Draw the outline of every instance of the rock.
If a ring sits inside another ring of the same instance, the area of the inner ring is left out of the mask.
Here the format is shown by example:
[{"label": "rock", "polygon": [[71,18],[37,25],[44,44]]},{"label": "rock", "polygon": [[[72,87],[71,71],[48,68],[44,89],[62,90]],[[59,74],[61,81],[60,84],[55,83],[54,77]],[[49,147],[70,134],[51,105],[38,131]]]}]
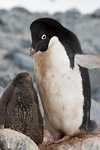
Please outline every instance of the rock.
[{"label": "rock", "polygon": [[4,88],[0,86],[0,98],[2,96],[4,89]]},{"label": "rock", "polygon": [[24,48],[29,48],[31,45],[31,41],[27,39],[23,39],[25,38],[22,39],[19,41],[21,46]]},{"label": "rock", "polygon": [[100,102],[95,102],[97,101],[92,100],[91,105],[91,120],[95,120],[98,125],[100,125],[100,117],[98,116],[100,113]]},{"label": "rock", "polygon": [[91,15],[94,17],[99,17],[100,19],[100,9],[98,9]]},{"label": "rock", "polygon": [[[91,43],[95,50],[99,52],[97,53],[100,54],[99,50],[100,51],[99,36],[100,36],[100,35],[97,35],[92,41]],[[95,53],[96,53],[96,52],[95,51]]]},{"label": "rock", "polygon": [[[96,92],[96,90],[97,92],[100,87],[100,69],[92,69],[94,70],[90,70],[89,72],[91,84],[91,90],[92,88],[91,95],[92,93],[92,98],[95,98],[96,101],[97,99],[95,94]],[[95,95],[95,97],[93,96]]]},{"label": "rock", "polygon": [[3,60],[5,55],[7,52],[7,50],[1,49],[0,50],[0,61],[2,61]]},{"label": "rock", "polygon": [[0,72],[0,86],[4,88],[9,84],[11,80],[9,75],[7,74],[5,73],[7,72]]},{"label": "rock", "polygon": [[0,129],[0,149],[3,150],[39,150],[39,148],[37,146],[30,138],[23,134],[19,132],[9,129]]},{"label": "rock", "polygon": [[9,52],[8,50],[4,56],[4,58],[12,60],[13,58],[14,60],[14,56],[17,54],[15,53],[21,53],[19,52],[23,53],[22,52],[24,53],[22,47],[18,46],[14,46],[16,47],[11,47],[13,48],[9,49]]},{"label": "rock", "polygon": [[80,40],[81,42],[81,44],[85,42],[85,41],[88,42],[88,43],[94,45],[92,43],[96,38],[100,37],[100,32],[98,32],[100,28],[100,24],[99,26],[100,22],[100,19],[94,19],[89,16],[90,17],[85,17],[84,15],[84,19],[77,23],[74,29],[76,29],[74,31]]},{"label": "rock", "polygon": [[65,12],[67,18],[69,18],[78,19],[81,15],[81,14],[76,8],[72,8],[74,9],[71,9],[67,11],[66,10],[66,14]]},{"label": "rock", "polygon": [[59,12],[58,12],[54,14],[53,13],[52,18],[53,18],[62,23],[63,23],[63,18],[64,20],[63,15],[63,14]]},{"label": "rock", "polygon": [[13,7],[11,11],[14,12],[18,13],[22,13],[30,15],[31,14],[27,9],[20,7],[14,7],[14,9]]},{"label": "rock", "polygon": [[0,10],[0,27],[2,30],[6,28],[5,27],[8,25],[3,21],[2,17],[7,14],[7,10],[1,9]]},{"label": "rock", "polygon": [[0,71],[5,71],[9,68],[10,62],[11,61],[7,60],[3,59],[5,60],[0,61]]},{"label": "rock", "polygon": [[0,9],[0,17],[5,16],[3,15],[7,14],[8,11],[4,9]]},{"label": "rock", "polygon": [[[81,46],[82,46],[82,49],[84,53],[92,52],[90,53],[92,54],[98,54],[98,52],[95,48],[91,42],[85,41],[84,41]],[[90,45],[90,43],[91,43],[91,44]]]},{"label": "rock", "polygon": [[47,144],[47,143],[42,144],[39,146],[40,150],[100,150],[100,134],[97,134],[99,135],[89,137],[79,138],[73,138],[69,140],[66,140],[57,144],[56,143],[54,144],[49,144],[51,143]]},{"label": "rock", "polygon": [[76,24],[80,24],[81,20],[83,20],[83,15],[81,15],[81,13],[76,9],[72,9],[70,10],[65,12],[63,18],[63,25],[72,31],[75,32],[75,27],[78,25]]},{"label": "rock", "polygon": [[81,20],[83,16],[81,14],[78,10],[74,8],[74,9],[69,10],[64,13],[56,13],[52,16],[53,18],[58,20],[60,22],[66,27],[71,30],[74,31],[74,28],[77,22],[78,24],[79,20]]},{"label": "rock", "polygon": [[[9,51],[11,49],[15,47],[16,48],[17,47],[18,49],[18,46],[20,50],[21,45],[20,47],[19,41],[16,36],[13,36],[9,34],[6,34],[6,35],[1,32],[0,33],[0,47],[1,49],[5,49]],[[5,45],[5,43],[6,43],[6,44]]]},{"label": "rock", "polygon": [[96,89],[98,90],[93,91],[93,96],[92,94],[93,99],[96,99],[96,101],[100,102],[100,88]]},{"label": "rock", "polygon": [[43,14],[37,13],[31,14],[33,13],[31,13],[25,9],[23,8],[18,7],[14,8],[9,11],[5,15],[1,16],[1,20],[6,24],[7,24],[7,28],[6,31],[13,33],[22,34],[28,32],[29,32],[29,27],[32,21],[36,19],[37,18],[43,17]]},{"label": "rock", "polygon": [[0,26],[3,25],[4,25],[4,23],[0,18]]},{"label": "rock", "polygon": [[33,71],[33,58],[29,56],[19,53],[17,53],[14,58],[15,65],[19,66],[20,67],[28,70]]}]

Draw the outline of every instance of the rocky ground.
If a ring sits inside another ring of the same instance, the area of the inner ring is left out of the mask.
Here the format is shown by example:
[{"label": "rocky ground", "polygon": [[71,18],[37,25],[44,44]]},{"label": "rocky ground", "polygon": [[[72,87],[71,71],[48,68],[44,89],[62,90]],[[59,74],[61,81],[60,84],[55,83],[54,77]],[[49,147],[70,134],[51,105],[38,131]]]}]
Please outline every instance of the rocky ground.
[{"label": "rocky ground", "polygon": [[38,147],[30,138],[23,134],[19,132],[9,129],[0,129],[0,150],[39,150]]},{"label": "rocky ground", "polygon": [[87,137],[83,138],[73,138],[69,140],[66,140],[58,144],[58,143],[48,145],[45,143],[41,144],[39,147],[40,150],[100,150],[100,135],[96,135],[96,136]]},{"label": "rocky ground", "polygon": [[[8,11],[4,10],[0,10],[0,96],[4,90],[4,89],[10,82],[14,76],[20,72],[25,71],[29,72],[33,75],[33,79],[34,81],[33,64],[33,57],[29,57],[29,51],[31,43],[30,33],[30,29],[29,29],[31,22],[38,18],[43,17],[51,17],[56,19],[61,22],[64,26],[73,31],[78,37],[80,41],[82,48],[83,52],[86,53],[100,54],[100,9],[97,10],[93,13],[89,15],[82,15],[78,10],[74,9],[68,11],[64,13],[62,13],[58,12],[52,15],[50,15],[47,13],[31,13],[25,9],[21,8],[14,8]],[[97,101],[92,101],[91,118],[97,121],[98,124],[100,124],[100,118],[98,114],[100,114],[100,69],[95,69],[90,71],[90,76],[92,91],[92,98],[96,100]]]}]

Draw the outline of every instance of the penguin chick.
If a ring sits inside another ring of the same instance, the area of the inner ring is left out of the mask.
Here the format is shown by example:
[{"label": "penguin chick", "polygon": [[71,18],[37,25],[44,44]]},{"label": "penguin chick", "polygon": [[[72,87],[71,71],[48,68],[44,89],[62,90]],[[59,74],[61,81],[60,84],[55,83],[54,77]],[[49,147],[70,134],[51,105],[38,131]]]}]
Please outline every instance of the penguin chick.
[{"label": "penguin chick", "polygon": [[32,83],[32,78],[30,74],[26,73],[20,73],[14,78],[12,82],[5,90],[0,100],[0,124],[3,124],[5,128],[10,128],[23,133],[24,134],[30,137],[33,141],[37,143],[37,144],[42,143],[43,137],[43,122],[39,107],[37,95]]},{"label": "penguin chick", "polygon": [[30,27],[32,40],[32,47],[30,52],[30,56],[34,54],[34,67],[35,77],[37,84],[38,89],[42,102],[44,110],[45,116],[46,117],[53,128],[60,133],[71,136],[77,135],[78,136],[81,132],[85,131],[85,133],[89,133],[93,131],[96,126],[95,122],[90,120],[91,95],[90,88],[90,84],[89,77],[87,69],[81,67],[76,63],[74,58],[75,54],[81,54],[82,52],[80,44],[76,36],[70,31],[61,25],[60,23],[53,19],[49,18],[43,18],[36,20],[32,23]]}]

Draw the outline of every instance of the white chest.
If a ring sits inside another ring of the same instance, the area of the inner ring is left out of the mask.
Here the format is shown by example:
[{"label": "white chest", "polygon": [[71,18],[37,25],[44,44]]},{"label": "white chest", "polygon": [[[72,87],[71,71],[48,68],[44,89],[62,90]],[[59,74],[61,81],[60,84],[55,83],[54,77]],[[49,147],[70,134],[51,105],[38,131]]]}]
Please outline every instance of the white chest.
[{"label": "white chest", "polygon": [[77,132],[82,123],[83,115],[83,105],[84,101],[82,85],[82,80],[79,69],[78,65],[76,63],[74,69],[71,69],[69,59],[64,49],[64,48],[58,40],[56,45],[56,43],[45,52],[39,52],[35,54],[34,61],[35,76],[39,92],[43,105],[45,113],[48,119],[54,128],[59,131],[62,131],[70,135],[71,135]]}]

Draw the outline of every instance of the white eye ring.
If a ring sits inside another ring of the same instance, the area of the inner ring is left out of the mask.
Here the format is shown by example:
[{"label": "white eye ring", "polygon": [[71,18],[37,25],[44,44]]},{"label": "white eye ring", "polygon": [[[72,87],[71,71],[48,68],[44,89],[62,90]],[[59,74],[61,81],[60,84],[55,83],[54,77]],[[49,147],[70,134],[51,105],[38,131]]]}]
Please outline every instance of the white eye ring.
[{"label": "white eye ring", "polygon": [[46,34],[43,34],[41,37],[42,40],[46,39]]}]

